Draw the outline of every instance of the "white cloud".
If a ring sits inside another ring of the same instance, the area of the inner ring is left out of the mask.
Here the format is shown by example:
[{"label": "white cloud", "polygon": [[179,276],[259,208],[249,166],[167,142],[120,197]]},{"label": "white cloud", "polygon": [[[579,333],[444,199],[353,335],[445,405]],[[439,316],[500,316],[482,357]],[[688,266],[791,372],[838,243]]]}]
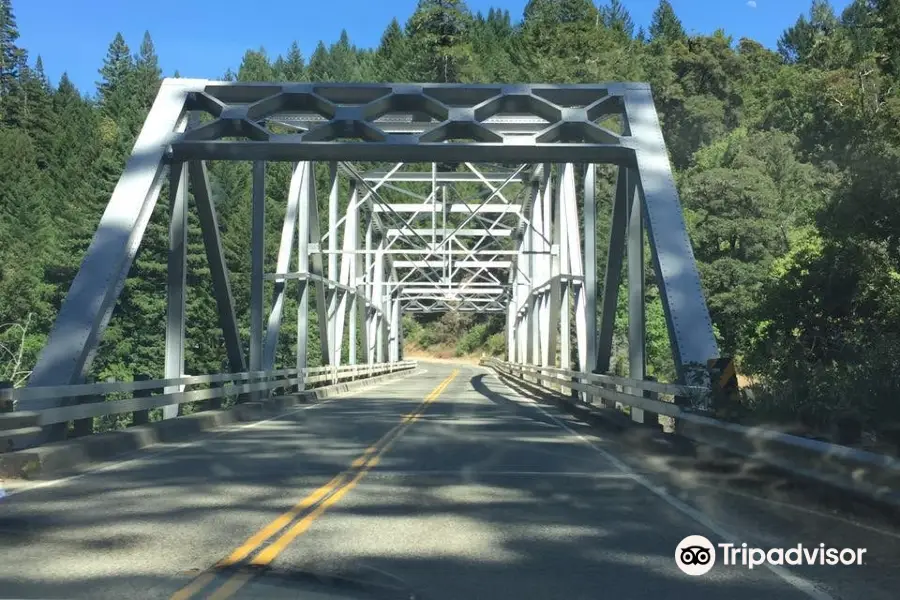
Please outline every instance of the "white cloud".
[{"label": "white cloud", "polygon": [[747,6],[753,9],[757,8],[757,4],[756,0],[748,0],[746,4],[747,4]]}]

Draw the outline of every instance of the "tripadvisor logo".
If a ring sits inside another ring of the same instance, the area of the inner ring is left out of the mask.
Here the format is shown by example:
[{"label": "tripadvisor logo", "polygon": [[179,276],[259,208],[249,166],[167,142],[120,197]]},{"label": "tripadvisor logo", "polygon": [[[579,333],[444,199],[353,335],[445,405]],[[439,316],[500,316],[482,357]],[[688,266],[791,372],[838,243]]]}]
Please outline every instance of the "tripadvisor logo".
[{"label": "tripadvisor logo", "polygon": [[680,570],[689,575],[694,576],[703,575],[712,569],[716,561],[715,547],[707,538],[697,535],[692,535],[683,539],[678,545],[675,552],[676,563]]},{"label": "tripadvisor logo", "polygon": [[750,547],[745,543],[738,545],[731,543],[722,543],[715,545],[703,536],[692,535],[683,539],[676,548],[675,555],[676,564],[682,572],[692,576],[702,575],[710,571],[716,563],[717,547],[723,566],[743,566],[749,569],[764,565],[825,565],[829,566],[844,565],[863,565],[863,556],[867,550],[862,548],[831,548],[821,544],[811,547],[807,547],[801,544],[788,548],[776,548],[766,549]]}]

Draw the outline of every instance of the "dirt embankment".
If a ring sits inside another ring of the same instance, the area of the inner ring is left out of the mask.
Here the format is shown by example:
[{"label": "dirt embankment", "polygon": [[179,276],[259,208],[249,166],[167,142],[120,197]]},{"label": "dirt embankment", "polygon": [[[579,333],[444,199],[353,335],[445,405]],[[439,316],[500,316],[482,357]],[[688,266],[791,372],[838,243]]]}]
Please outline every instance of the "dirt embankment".
[{"label": "dirt embankment", "polygon": [[434,350],[430,349],[427,351],[419,349],[408,349],[404,351],[404,358],[410,360],[416,360],[422,362],[427,362],[448,363],[478,365],[481,355],[464,356],[456,357],[452,349],[442,350]]}]

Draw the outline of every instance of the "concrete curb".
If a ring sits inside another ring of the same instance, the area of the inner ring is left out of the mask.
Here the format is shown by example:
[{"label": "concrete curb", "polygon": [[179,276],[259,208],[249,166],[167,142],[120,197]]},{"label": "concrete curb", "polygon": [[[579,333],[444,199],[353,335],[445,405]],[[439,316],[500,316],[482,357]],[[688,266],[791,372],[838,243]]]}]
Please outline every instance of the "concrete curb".
[{"label": "concrete curb", "polygon": [[194,435],[234,423],[252,421],[279,414],[297,405],[311,404],[349,392],[361,390],[381,382],[409,376],[415,372],[414,368],[364,379],[266,399],[260,402],[243,403],[226,410],[206,411],[118,431],[81,437],[34,448],[0,454],[0,477],[24,479],[33,479],[90,463],[109,459],[156,444],[183,441]]}]

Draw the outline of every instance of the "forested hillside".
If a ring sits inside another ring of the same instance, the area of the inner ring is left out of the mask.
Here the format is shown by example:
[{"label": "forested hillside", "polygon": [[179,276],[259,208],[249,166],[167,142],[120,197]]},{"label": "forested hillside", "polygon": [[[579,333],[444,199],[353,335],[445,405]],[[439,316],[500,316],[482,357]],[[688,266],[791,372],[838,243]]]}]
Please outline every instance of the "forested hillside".
[{"label": "forested hillside", "polygon": [[[741,371],[759,383],[755,409],[769,415],[793,415],[820,422],[837,409],[860,413],[869,424],[900,421],[900,253],[900,4],[891,0],[855,0],[841,15],[819,0],[784,33],[776,50],[720,32],[690,37],[667,0],[661,0],[648,29],[636,28],[621,0],[606,0],[599,8],[589,0],[530,0],[520,15],[497,10],[472,15],[462,0],[423,0],[407,22],[391,21],[377,48],[357,48],[346,33],[335,41],[322,41],[307,59],[295,44],[282,54],[251,48],[226,79],[312,81],[560,82],[647,81],[652,84],[708,299],[723,351],[738,357]],[[20,48],[11,0],[0,0],[0,320],[0,378],[24,384],[158,87],[161,73],[149,32],[133,49],[119,34],[111,43],[95,90],[77,90],[65,75],[51,86],[44,73],[38,49]],[[136,372],[162,376],[167,200],[163,194],[94,366],[95,377],[129,379]],[[225,361],[197,224],[191,230],[188,373],[219,371]],[[249,165],[211,165],[234,289],[246,291],[249,269]],[[502,350],[501,324],[451,316],[436,325],[405,321],[414,341],[438,343],[481,326],[460,351]],[[672,375],[662,311],[648,268],[648,314],[651,372],[664,379]],[[270,256],[274,256],[289,174],[287,165],[273,165],[268,199]],[[606,196],[599,199],[599,243],[606,241],[610,203]],[[236,293],[237,309],[246,335],[248,294]],[[290,365],[289,326],[281,353]],[[616,338],[617,355],[625,353],[624,334]],[[316,360],[315,326],[311,328],[311,358]]]}]

